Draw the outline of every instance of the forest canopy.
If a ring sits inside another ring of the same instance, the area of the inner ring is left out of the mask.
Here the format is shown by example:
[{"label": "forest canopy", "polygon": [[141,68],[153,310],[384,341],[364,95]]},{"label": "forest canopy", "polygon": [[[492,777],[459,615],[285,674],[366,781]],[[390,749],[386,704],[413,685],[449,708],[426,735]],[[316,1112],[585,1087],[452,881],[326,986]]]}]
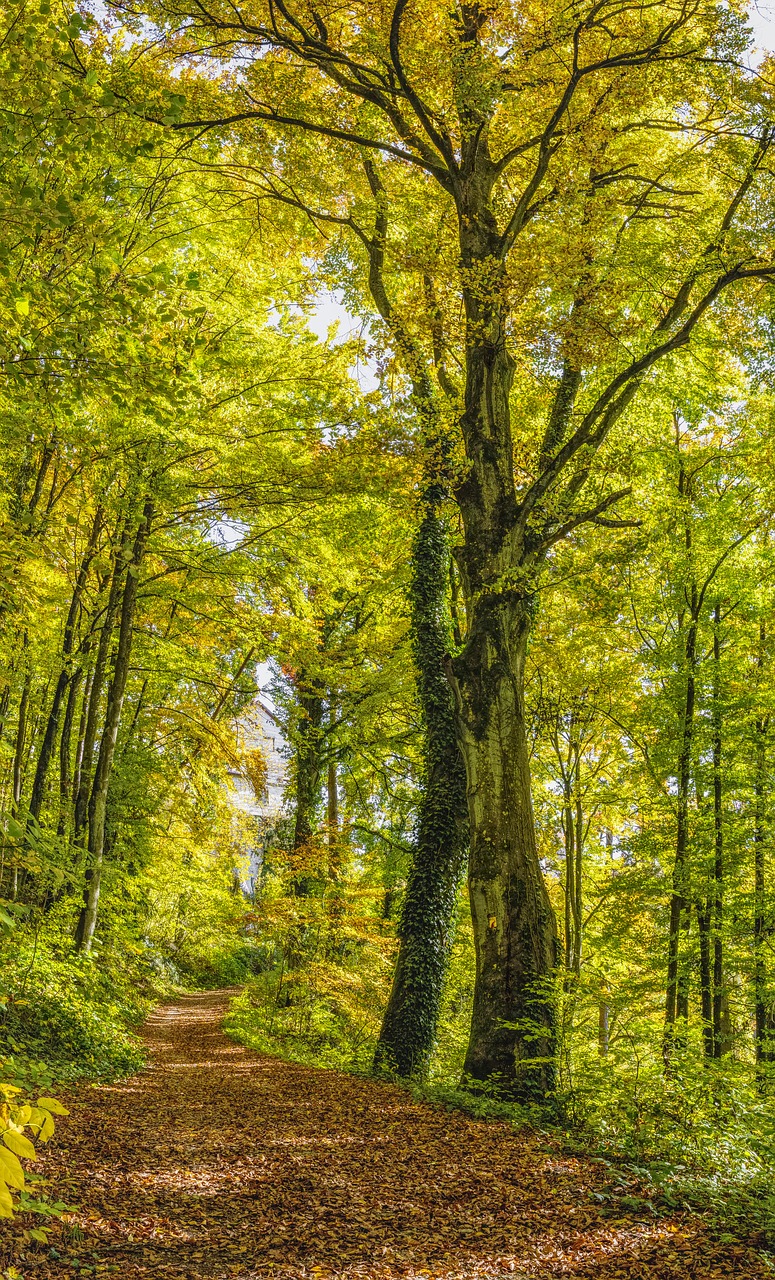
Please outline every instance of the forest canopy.
[{"label": "forest canopy", "polygon": [[[755,54],[745,9],[702,1],[443,4],[430,0],[159,0],[73,4],[37,0],[8,9],[0,42],[0,407],[0,1065],[7,1134],[54,1122],[57,1084],[126,1076],[144,1061],[135,1030],[170,991],[234,987],[226,1031],[257,1051],[391,1080],[477,1114],[507,1117],[648,1173],[653,1194],[775,1241],[775,683],[775,223],[773,59]],[[37,1212],[14,1165],[0,1163],[0,1217]],[[17,1105],[43,1090],[37,1121]]]}]

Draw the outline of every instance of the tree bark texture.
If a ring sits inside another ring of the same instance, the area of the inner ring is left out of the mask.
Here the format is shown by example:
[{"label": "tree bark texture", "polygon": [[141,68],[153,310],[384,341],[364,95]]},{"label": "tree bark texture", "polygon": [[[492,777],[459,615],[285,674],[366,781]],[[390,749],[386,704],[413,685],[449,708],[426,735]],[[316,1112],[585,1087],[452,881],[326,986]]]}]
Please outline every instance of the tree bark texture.
[{"label": "tree bark texture", "polygon": [[93,780],[92,771],[99,724],[99,715],[115,621],[131,549],[131,534],[128,519],[125,523],[120,544],[116,551],[93,669],[87,682],[84,695],[85,722],[80,737],[76,775],[77,779],[74,812],[74,842],[77,847],[85,845],[88,839],[88,809]]},{"label": "tree bark texture", "polygon": [[63,717],[59,748],[59,769],[60,789],[59,812],[57,831],[60,836],[66,833],[68,814],[71,808],[72,788],[71,756],[72,752],[72,732],[79,689],[82,682],[83,672],[82,668],[77,668],[73,673],[69,683],[68,696]]},{"label": "tree bark texture", "polygon": [[424,773],[418,815],[415,848],[399,926],[400,947],[390,996],[383,1020],[374,1063],[378,1069],[388,1068],[403,1077],[422,1077],[426,1074],[436,1035],[444,983],[454,931],[455,906],[468,846],[468,831],[465,770],[456,737],[454,706],[444,667],[451,641],[447,596],[450,557],[446,527],[433,502],[429,503],[415,539],[411,595],[413,649],[424,728]]},{"label": "tree bark texture", "polygon": [[[323,744],[324,692],[320,681],[300,670],[296,680],[299,716],[296,728],[295,763],[295,806],[293,848],[304,860],[304,851],[316,830],[316,818],[321,799],[323,772]],[[316,878],[307,873],[302,865],[295,869],[293,880],[293,892],[299,896],[305,896],[312,891]]]},{"label": "tree bark texture", "polygon": [[[684,673],[683,704],[681,709],[677,769],[677,796],[676,847],[670,904],[667,962],[663,1057],[667,1066],[676,1038],[676,1021],[687,1016],[688,994],[687,975],[680,970],[681,933],[688,930],[690,920],[687,878],[687,860],[689,833],[689,801],[695,720],[697,644],[699,601],[696,583],[692,579],[689,589],[689,617],[684,636],[682,657]],[[692,534],[688,519],[685,526],[685,548],[689,561],[692,553]],[[686,481],[682,462],[678,490],[681,500],[686,497]]]},{"label": "tree bark texture", "polygon": [[153,504],[150,498],[146,501],[141,521],[135,536],[132,554],[125,578],[121,607],[118,642],[94,780],[89,805],[88,867],[83,907],[76,932],[76,948],[86,954],[90,951],[97,923],[105,843],[107,801],[130,662],[139,573],[153,517]]},{"label": "tree bark texture", "polygon": [[723,916],[724,912],[724,836],[722,763],[723,743],[722,739],[723,721],[721,698],[721,650],[720,643],[721,605],[717,600],[714,610],[712,715],[713,735],[714,844],[712,937],[713,941],[712,980],[712,1031],[713,1057],[719,1058],[732,1047],[725,1043],[722,1025],[724,986]]},{"label": "tree bark texture", "polygon": [[102,521],[102,508],[97,506],[88,542],[78,572],[64,629],[62,644],[62,665],[56,684],[45,731],[38,756],[30,803],[30,816],[37,820],[42,808],[49,765],[54,751],[63,701],[71,679],[71,659],[83,592],[97,547]]},{"label": "tree bark texture", "polygon": [[449,668],[455,692],[458,736],[466,769],[470,828],[469,888],[476,953],[476,978],[471,1033],[463,1071],[475,1081],[492,1081],[502,1092],[518,1099],[542,1098],[554,1088],[555,1014],[551,986],[558,957],[556,924],[539,863],[535,835],[524,705],[524,666],[535,607],[533,586],[541,554],[516,495],[509,401],[515,364],[507,349],[503,321],[503,274],[488,181],[482,174],[464,187],[460,219],[462,270],[476,285],[464,288],[467,333],[464,407],[460,422],[469,469],[455,491],[465,531],[458,562],[470,620],[466,643]]},{"label": "tree bark texture", "polygon": [[506,1095],[523,1100],[542,1098],[554,1088],[554,1001],[550,986],[558,958],[554,916],[539,865],[535,836],[524,711],[524,664],[530,624],[529,603],[487,598],[474,612],[473,639],[454,664],[461,728],[461,746],[466,765],[471,836],[469,888],[476,954],[476,973],[472,1028],[463,1072],[476,1081],[491,1081]]},{"label": "tree bark texture", "polygon": [[[769,994],[769,977],[766,956],[767,941],[771,932],[766,903],[767,872],[766,859],[770,828],[768,809],[768,750],[770,725],[768,716],[760,716],[755,720],[754,803],[754,969],[753,978],[754,992],[755,1054],[760,1070],[760,1087],[765,1088],[766,1076],[762,1068],[775,1061],[775,1019]],[[765,668],[766,626],[763,621],[760,625],[758,665],[760,680]]]}]

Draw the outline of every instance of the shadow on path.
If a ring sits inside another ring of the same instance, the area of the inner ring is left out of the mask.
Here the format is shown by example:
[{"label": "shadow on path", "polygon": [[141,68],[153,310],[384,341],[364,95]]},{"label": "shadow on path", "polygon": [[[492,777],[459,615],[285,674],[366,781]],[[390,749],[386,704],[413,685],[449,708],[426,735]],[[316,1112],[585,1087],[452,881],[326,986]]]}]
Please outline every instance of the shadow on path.
[{"label": "shadow on path", "polygon": [[51,1239],[61,1255],[31,1254],[20,1269],[25,1280],[80,1275],[112,1276],[119,1280],[150,1278],[245,1280],[273,1276],[283,1280],[399,1280],[481,1280],[492,1277],[699,1280],[770,1275],[744,1247],[713,1243],[695,1219],[607,1218],[590,1193],[604,1177],[599,1165],[549,1152],[540,1138],[415,1102],[400,1088],[252,1054],[226,1038],[219,1028],[230,992],[187,995],[155,1012],[142,1033],[151,1052],[151,1067],[121,1084],[80,1088],[69,1097],[74,1114],[61,1124],[44,1166],[65,1198],[81,1206],[70,1228]]}]

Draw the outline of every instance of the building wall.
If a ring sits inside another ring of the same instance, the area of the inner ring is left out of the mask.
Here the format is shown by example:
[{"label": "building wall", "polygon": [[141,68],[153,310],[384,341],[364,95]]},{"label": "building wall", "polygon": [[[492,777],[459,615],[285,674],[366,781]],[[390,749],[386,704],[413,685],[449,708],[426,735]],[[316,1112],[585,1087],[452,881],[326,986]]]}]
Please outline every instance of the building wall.
[{"label": "building wall", "polygon": [[255,841],[248,841],[252,844],[247,865],[239,869],[240,881],[244,892],[252,894],[260,874],[266,834],[284,812],[284,796],[287,779],[287,760],[283,753],[285,744],[280,727],[273,712],[258,698],[240,717],[237,732],[238,745],[244,751],[261,751],[267,764],[267,784],[264,796],[256,795],[248,779],[237,770],[229,769],[229,797],[235,812],[235,825],[244,828],[246,816],[255,820]]}]

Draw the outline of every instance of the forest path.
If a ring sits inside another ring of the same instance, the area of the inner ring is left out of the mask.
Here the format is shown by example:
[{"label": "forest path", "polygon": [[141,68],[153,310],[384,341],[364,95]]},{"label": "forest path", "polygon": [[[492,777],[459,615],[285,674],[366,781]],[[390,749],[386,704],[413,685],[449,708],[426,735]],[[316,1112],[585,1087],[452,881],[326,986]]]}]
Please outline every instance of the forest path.
[{"label": "forest path", "polygon": [[72,1227],[51,1237],[60,1257],[41,1250],[20,1265],[24,1278],[108,1274],[122,1280],[149,1278],[252,1280],[256,1277],[395,1280],[478,1280],[485,1277],[618,1277],[679,1280],[767,1275],[748,1248],[710,1241],[695,1218],[646,1220],[601,1207],[590,1194],[604,1185],[605,1168],[548,1150],[546,1140],[417,1103],[396,1087],[252,1054],[229,1040],[219,1029],[230,992],[210,992],[182,997],[154,1012],[142,1033],[152,1053],[150,1068],[125,1082],[72,1090],[72,1117],[61,1122],[44,1164],[65,1197],[81,1206]]}]

